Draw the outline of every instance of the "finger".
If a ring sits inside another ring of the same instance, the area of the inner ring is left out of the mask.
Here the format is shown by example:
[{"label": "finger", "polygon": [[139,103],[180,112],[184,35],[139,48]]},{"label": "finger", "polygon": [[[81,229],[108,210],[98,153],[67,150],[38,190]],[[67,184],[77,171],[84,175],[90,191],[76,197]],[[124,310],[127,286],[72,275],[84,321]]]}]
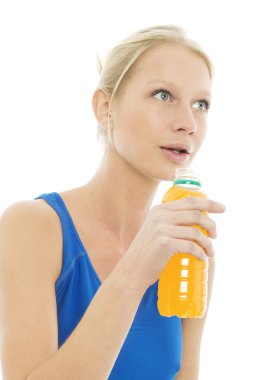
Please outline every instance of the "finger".
[{"label": "finger", "polygon": [[169,228],[169,234],[175,238],[186,240],[190,240],[193,241],[201,246],[209,257],[213,257],[215,254],[212,244],[209,238],[204,235],[199,229],[193,227],[177,226],[173,226]]},{"label": "finger", "polygon": [[183,210],[196,210],[194,209],[206,211],[210,213],[223,213],[226,209],[224,205],[220,203],[210,199],[206,198],[194,197],[191,196],[183,198],[173,201],[166,202],[168,203],[164,203],[161,205],[168,209],[173,211],[178,210],[178,211]]},{"label": "finger", "polygon": [[[186,211],[174,211],[170,213],[169,218],[169,223],[172,224],[180,226],[194,225],[198,225],[205,229],[208,233],[208,237],[216,238],[217,234],[216,223],[207,215],[198,210],[188,210]],[[168,217],[167,215],[164,216]]]},{"label": "finger", "polygon": [[168,252],[171,257],[175,254],[182,253],[186,253],[191,254],[201,260],[206,262],[208,259],[208,257],[200,246],[194,242],[189,240],[178,239],[170,238],[168,244],[169,252]]}]

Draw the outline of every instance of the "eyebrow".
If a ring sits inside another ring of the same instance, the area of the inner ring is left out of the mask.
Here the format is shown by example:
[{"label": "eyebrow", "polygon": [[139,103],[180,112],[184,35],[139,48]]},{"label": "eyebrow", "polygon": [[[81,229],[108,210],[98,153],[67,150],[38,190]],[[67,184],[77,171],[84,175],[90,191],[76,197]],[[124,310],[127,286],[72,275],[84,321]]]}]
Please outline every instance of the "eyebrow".
[{"label": "eyebrow", "polygon": [[[158,82],[163,83],[167,86],[170,87],[174,87],[172,88],[178,89],[178,86],[177,86],[172,82],[164,80],[158,78],[158,79],[151,81],[146,84],[150,85],[148,84],[154,84]],[[203,90],[203,91],[201,90],[197,92],[202,96],[202,95],[205,96],[209,96],[207,97],[211,98],[211,93],[208,91]]]}]

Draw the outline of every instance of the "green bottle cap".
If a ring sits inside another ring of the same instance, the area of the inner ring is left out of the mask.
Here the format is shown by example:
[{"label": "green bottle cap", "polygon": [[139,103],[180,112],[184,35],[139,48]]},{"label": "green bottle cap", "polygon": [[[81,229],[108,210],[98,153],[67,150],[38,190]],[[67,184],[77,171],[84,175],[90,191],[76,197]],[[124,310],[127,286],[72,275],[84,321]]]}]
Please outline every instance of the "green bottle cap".
[{"label": "green bottle cap", "polygon": [[173,181],[174,186],[175,185],[182,184],[187,184],[194,185],[200,187],[201,187],[201,183],[198,181],[185,178],[181,178],[183,179],[177,179]]},{"label": "green bottle cap", "polygon": [[189,168],[177,168],[175,173],[175,177],[173,183],[173,185],[177,185],[192,189],[200,189],[201,187],[201,182],[199,178],[199,177],[195,171]]}]

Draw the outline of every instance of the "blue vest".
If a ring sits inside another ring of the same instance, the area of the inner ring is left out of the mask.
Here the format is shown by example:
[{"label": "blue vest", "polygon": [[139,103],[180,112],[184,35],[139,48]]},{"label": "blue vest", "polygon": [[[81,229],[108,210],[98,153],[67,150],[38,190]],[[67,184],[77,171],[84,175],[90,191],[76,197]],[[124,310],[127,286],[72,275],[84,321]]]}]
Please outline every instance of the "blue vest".
[{"label": "blue vest", "polygon": [[[157,307],[157,294],[158,280],[147,289],[139,305],[134,319],[108,380],[173,380],[181,367],[182,349],[182,330],[181,319],[175,316],[171,317],[164,317],[159,314]],[[60,348],[68,338],[83,317],[87,308],[92,300],[101,283],[77,232],[72,219],[59,193],[54,192],[41,195],[34,199],[43,198],[57,213],[61,222],[63,238],[62,270],[55,284],[55,289],[57,305],[58,331],[58,347]]]}]

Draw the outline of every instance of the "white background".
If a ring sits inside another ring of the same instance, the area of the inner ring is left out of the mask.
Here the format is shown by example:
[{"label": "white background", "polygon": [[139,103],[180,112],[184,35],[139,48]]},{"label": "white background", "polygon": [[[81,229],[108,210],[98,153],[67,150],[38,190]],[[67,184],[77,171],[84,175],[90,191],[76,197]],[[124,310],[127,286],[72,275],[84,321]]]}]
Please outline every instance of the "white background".
[{"label": "white background", "polygon": [[[252,222],[250,217],[253,211],[251,191],[252,177],[251,168],[253,79],[252,39],[253,27],[249,1],[167,1],[158,0],[149,2],[142,0],[131,2],[111,0],[90,2],[84,1],[28,0],[18,1],[9,0],[0,2],[0,181],[0,213],[12,202],[25,199],[31,199],[44,192],[61,191],[80,186],[89,180],[98,166],[102,153],[101,145],[96,139],[96,123],[91,106],[91,97],[98,81],[95,59],[95,52],[102,56],[118,41],[139,28],[161,24],[174,24],[182,26],[191,38],[196,39],[210,55],[215,65],[215,75],[213,89],[213,104],[210,112],[207,137],[193,165],[202,178],[203,188],[210,198],[224,203],[227,207],[226,214],[213,216],[217,224],[218,237],[214,242],[217,266],[212,300],[202,342],[200,373],[200,380],[227,379],[248,379],[252,377],[251,344],[253,336],[251,316],[252,288]],[[162,182],[153,203],[159,203],[164,192],[171,183]]]}]

